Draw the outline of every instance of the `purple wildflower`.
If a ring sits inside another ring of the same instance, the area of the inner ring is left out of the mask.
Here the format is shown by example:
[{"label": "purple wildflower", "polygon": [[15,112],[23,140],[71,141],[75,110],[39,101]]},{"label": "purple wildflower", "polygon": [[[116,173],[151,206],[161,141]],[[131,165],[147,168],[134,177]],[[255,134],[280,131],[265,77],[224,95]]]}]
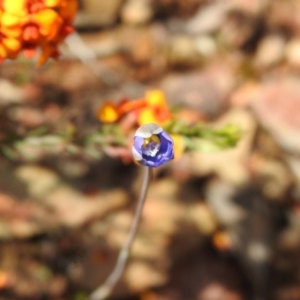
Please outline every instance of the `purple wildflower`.
[{"label": "purple wildflower", "polygon": [[153,123],[148,123],[150,124],[145,124],[139,127],[136,132],[134,138],[134,143],[132,148],[133,156],[137,162],[143,165],[151,167],[158,167],[166,163],[174,158],[173,145],[173,141],[169,135],[158,125]]}]

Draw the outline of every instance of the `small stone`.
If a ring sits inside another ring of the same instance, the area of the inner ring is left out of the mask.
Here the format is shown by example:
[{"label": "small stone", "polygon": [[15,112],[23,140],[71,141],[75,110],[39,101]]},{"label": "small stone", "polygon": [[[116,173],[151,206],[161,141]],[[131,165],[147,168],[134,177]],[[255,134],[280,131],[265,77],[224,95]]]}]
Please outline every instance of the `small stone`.
[{"label": "small stone", "polygon": [[54,298],[61,296],[66,290],[68,285],[66,277],[57,275],[52,278],[48,284],[49,294]]},{"label": "small stone", "polygon": [[258,121],[271,135],[280,147],[286,151],[283,154],[286,160],[286,161],[297,180],[300,184],[300,174],[299,170],[300,164],[299,156],[300,152],[300,121],[298,113],[300,109],[300,90],[298,82],[299,78],[295,77],[282,80],[274,80],[263,85],[258,95],[251,103],[251,107]]},{"label": "small stone", "polygon": [[142,232],[138,234],[137,238],[134,243],[131,252],[131,254],[133,258],[144,259],[152,259],[158,262],[158,261],[162,260],[166,261],[165,257],[169,239],[168,236],[165,236],[161,234],[156,236],[151,234],[152,233],[147,234],[143,234]]},{"label": "small stone", "polygon": [[13,236],[17,238],[28,238],[37,234],[41,232],[41,226],[36,222],[32,222],[24,220],[18,220],[16,219],[10,222],[10,229],[12,233]]},{"label": "small stone", "polygon": [[263,13],[263,11],[266,7],[267,4],[268,6],[268,1],[266,0],[229,0],[228,2],[230,3],[231,7],[232,10],[236,10],[237,11],[242,12],[248,15],[257,16],[261,13]]},{"label": "small stone", "polygon": [[20,123],[25,126],[31,128],[35,128],[45,123],[46,119],[44,114],[40,109],[36,109],[31,107],[14,107],[9,110],[8,114],[10,119],[13,121]]},{"label": "small stone", "polygon": [[214,215],[208,205],[204,203],[196,203],[198,204],[193,204],[187,207],[187,213],[188,219],[194,223],[200,232],[201,233],[206,234],[208,235],[213,233],[217,228],[217,223],[215,219]]},{"label": "small stone", "polygon": [[183,218],[183,214],[184,210],[180,204],[173,201],[163,201],[163,199],[153,198],[149,198],[145,204],[143,213],[144,219],[142,226],[153,232],[157,232],[158,231],[167,235],[175,234],[178,229],[178,221]]},{"label": "small stone", "polygon": [[1,106],[13,103],[18,103],[22,102],[25,98],[25,95],[22,89],[22,88],[19,87],[15,85],[11,82],[7,80],[3,79],[1,79],[0,82],[0,88],[1,92],[0,97],[0,106]]},{"label": "small stone", "polygon": [[60,224],[71,227],[77,227],[82,225],[86,222],[90,220],[105,216],[108,213],[123,206],[127,201],[127,195],[124,191],[119,189],[111,190],[106,192],[98,193],[92,196],[88,196],[64,182],[52,171],[35,165],[28,165],[19,168],[16,172],[18,178],[27,184],[29,195],[37,199],[39,199],[41,204],[52,209],[52,213],[55,217],[58,224]]},{"label": "small stone", "polygon": [[232,106],[237,107],[245,108],[249,107],[251,103],[257,96],[260,90],[260,84],[254,81],[249,81],[247,82],[246,82],[231,93],[230,98],[230,102]]},{"label": "small stone", "polygon": [[201,72],[196,72],[186,73],[183,75],[169,75],[163,80],[161,85],[166,94],[169,99],[172,99],[173,103],[190,108],[200,113],[205,117],[209,119],[217,116],[226,109],[229,94],[235,83],[236,78],[232,69],[225,62],[219,62],[212,64]]},{"label": "small stone", "polygon": [[[222,26],[217,33],[216,37],[219,43],[224,47],[228,49],[236,48],[240,48],[247,44],[247,41],[251,40],[252,36],[255,34],[254,32],[257,25],[257,22],[250,18],[245,17],[241,18],[241,16],[237,14],[229,14],[222,24]],[[237,56],[237,54],[234,55]]]},{"label": "small stone", "polygon": [[197,13],[187,22],[186,27],[187,32],[191,34],[210,33],[215,31],[220,28],[226,16],[227,12],[229,8],[228,4],[224,1],[217,1],[203,7],[202,5]]},{"label": "small stone", "polygon": [[266,1],[268,6],[266,9],[267,13],[266,18],[269,28],[285,28],[290,34],[294,36],[298,36],[299,32],[299,28],[300,22],[299,17],[297,13],[300,9],[300,1],[283,1],[279,0],[277,1]]},{"label": "small stone", "polygon": [[[156,53],[157,49],[157,45],[152,31],[144,29],[136,28],[130,28],[123,31],[120,38],[123,39],[123,44],[131,56],[131,59],[136,63],[143,63],[151,61],[153,58],[154,53]],[[132,43],[132,41],[133,40],[136,42]]]},{"label": "small stone", "polygon": [[123,7],[121,13],[121,17],[123,22],[127,24],[134,25],[138,25],[146,23],[151,20],[152,16],[153,16],[153,12],[151,4],[148,0],[130,0],[126,2],[126,3]]},{"label": "small stone", "polygon": [[207,199],[208,203],[215,215],[217,219],[220,224],[229,228],[241,221],[245,217],[246,213],[242,208],[234,203],[232,198],[235,192],[236,192],[236,188],[232,185],[227,183],[220,180],[215,180],[210,183],[207,189],[206,194]]},{"label": "small stone", "polygon": [[264,67],[268,67],[273,65],[279,62],[283,59],[284,55],[285,43],[285,41],[283,37],[279,35],[269,35],[262,40],[259,45],[258,48],[255,59],[255,62],[259,68],[260,66]]},{"label": "small stone", "polygon": [[251,102],[251,107],[257,119],[266,130],[270,132],[273,137],[280,146],[292,153],[299,155],[300,151],[300,120],[299,116],[300,104],[300,88],[298,83],[299,78],[291,78],[283,80],[274,80],[263,85],[256,98]]},{"label": "small stone", "polygon": [[[285,194],[291,186],[293,181],[293,177],[289,170],[285,164],[277,160],[257,154],[256,155],[252,154],[249,164],[252,172],[261,178],[260,179],[262,186],[262,191],[264,195],[270,199],[283,199]],[[262,143],[257,139],[260,148],[263,147]]]},{"label": "small stone", "polygon": [[155,181],[150,185],[148,193],[148,197],[151,198],[161,199],[165,201],[168,200],[172,201],[175,197],[179,189],[178,184],[172,180],[170,179],[165,179],[163,180]]},{"label": "small stone", "polygon": [[10,227],[10,222],[5,220],[0,220],[0,239],[3,240],[11,240],[9,239],[13,238],[13,234]]},{"label": "small stone", "polygon": [[123,206],[127,201],[127,196],[125,192],[117,189],[112,191],[95,195],[92,197],[88,197],[66,184],[61,184],[50,193],[45,196],[44,199],[45,203],[53,210],[53,214],[55,214],[60,224],[70,227],[78,227],[91,220],[103,217],[110,212]]},{"label": "small stone", "polygon": [[246,250],[247,250],[247,253],[246,253],[250,261],[251,261],[254,263],[258,263],[268,261],[270,258],[271,252],[270,254],[270,250],[264,243],[258,242],[254,242],[253,240],[253,242],[249,244]]},{"label": "small stone", "polygon": [[116,213],[111,214],[108,219],[104,224],[102,221],[102,227],[98,224],[97,228],[93,225],[93,231],[97,230],[98,234],[104,235],[107,242],[112,248],[120,249],[125,241],[131,226],[133,218],[133,214],[127,210],[123,210],[123,211]]},{"label": "small stone", "polygon": [[292,39],[286,46],[286,58],[290,65],[294,67],[300,67],[300,39]]},{"label": "small stone", "polygon": [[57,186],[60,180],[58,176],[52,171],[46,168],[41,167],[37,165],[24,165],[16,169],[15,173],[17,178],[25,183],[27,186],[29,194],[33,197],[38,198],[42,197],[50,192]]},{"label": "small stone", "polygon": [[157,271],[156,268],[152,267],[148,264],[139,261],[135,261],[129,265],[126,271],[125,270],[124,278],[126,281],[131,290],[136,292],[147,288],[150,286],[159,286],[165,283],[167,279],[167,278],[161,271]]},{"label": "small stone", "polygon": [[78,28],[90,28],[94,26],[108,26],[113,24],[117,19],[121,5],[122,5],[123,0],[85,0],[82,9],[77,13],[75,21],[75,26]]},{"label": "small stone", "polygon": [[236,292],[228,289],[220,283],[216,282],[212,282],[212,283],[206,285],[203,289],[199,294],[197,299],[202,300],[221,300],[219,299],[226,300],[242,300],[242,297]]},{"label": "small stone", "polygon": [[205,57],[209,57],[215,54],[217,50],[216,44],[214,39],[211,36],[207,35],[201,35],[197,37],[196,37],[194,42],[196,51],[201,55]]},{"label": "small stone", "polygon": [[190,37],[183,35],[179,35],[172,38],[171,39],[167,49],[167,55],[169,63],[175,66],[187,66],[194,65],[198,60],[198,54],[196,50],[195,45],[193,41]]}]

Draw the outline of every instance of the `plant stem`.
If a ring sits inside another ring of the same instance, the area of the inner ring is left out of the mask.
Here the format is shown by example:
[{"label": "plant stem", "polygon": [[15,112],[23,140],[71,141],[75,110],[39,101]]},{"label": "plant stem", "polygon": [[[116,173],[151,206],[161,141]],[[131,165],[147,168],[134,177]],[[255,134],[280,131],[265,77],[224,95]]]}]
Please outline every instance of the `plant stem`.
[{"label": "plant stem", "polygon": [[145,202],[148,189],[151,178],[151,168],[146,166],[145,170],[145,174],[140,195],[134,217],[127,239],[122,248],[120,252],[115,266],[113,270],[103,285],[96,289],[91,295],[89,299],[92,300],[102,300],[107,298],[118,281],[123,273],[130,251],[132,245],[138,229],[142,211]]}]

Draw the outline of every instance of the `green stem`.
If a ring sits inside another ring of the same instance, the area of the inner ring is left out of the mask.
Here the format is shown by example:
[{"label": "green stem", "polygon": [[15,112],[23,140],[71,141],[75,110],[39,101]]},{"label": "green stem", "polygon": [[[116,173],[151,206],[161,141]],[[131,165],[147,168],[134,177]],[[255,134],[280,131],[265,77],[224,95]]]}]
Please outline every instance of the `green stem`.
[{"label": "green stem", "polygon": [[119,254],[115,267],[103,285],[96,289],[91,295],[89,299],[92,300],[101,300],[105,299],[110,295],[113,288],[119,280],[124,270],[130,251],[132,245],[138,229],[142,211],[145,202],[148,189],[151,178],[151,168],[146,166],[145,174],[140,195],[137,205],[136,211],[134,217],[127,239],[122,248]]}]

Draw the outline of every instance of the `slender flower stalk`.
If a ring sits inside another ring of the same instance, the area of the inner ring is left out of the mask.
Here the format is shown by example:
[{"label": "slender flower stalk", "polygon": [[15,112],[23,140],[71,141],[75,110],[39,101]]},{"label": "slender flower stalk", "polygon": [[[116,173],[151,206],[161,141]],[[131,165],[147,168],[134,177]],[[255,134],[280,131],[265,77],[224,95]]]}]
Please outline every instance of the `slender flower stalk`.
[{"label": "slender flower stalk", "polygon": [[133,221],[127,239],[120,252],[115,267],[103,285],[96,289],[91,295],[89,300],[103,300],[107,298],[123,273],[135,237],[139,226],[142,211],[151,178],[152,167],[158,167],[173,159],[174,158],[173,145],[173,141],[169,135],[158,125],[153,123],[149,123],[143,125],[137,129],[134,139],[132,150],[133,156],[136,161],[145,167],[145,174],[139,199]]},{"label": "slender flower stalk", "polygon": [[141,191],[133,221],[127,239],[122,248],[119,254],[115,268],[113,270],[103,285],[102,285],[93,292],[90,297],[90,300],[103,300],[109,296],[113,288],[119,280],[124,270],[130,251],[132,245],[138,229],[142,211],[145,202],[148,189],[151,178],[152,171],[150,167],[145,167],[145,174]]}]

